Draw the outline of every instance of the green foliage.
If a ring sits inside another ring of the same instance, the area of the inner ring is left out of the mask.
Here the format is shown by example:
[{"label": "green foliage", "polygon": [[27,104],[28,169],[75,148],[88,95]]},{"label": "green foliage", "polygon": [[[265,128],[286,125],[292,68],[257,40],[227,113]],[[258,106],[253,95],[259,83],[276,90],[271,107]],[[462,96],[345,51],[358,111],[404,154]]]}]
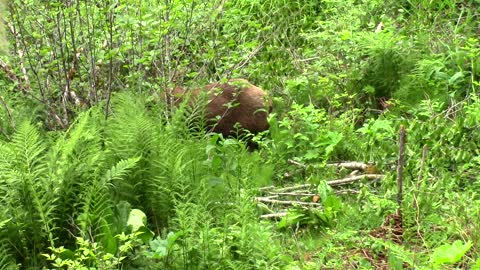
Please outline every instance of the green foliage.
[{"label": "green foliage", "polygon": [[453,264],[458,262],[472,246],[471,242],[463,244],[461,241],[457,240],[452,244],[446,244],[436,248],[431,257],[431,261],[435,269],[438,269],[440,265],[445,264]]},{"label": "green foliage", "polygon": [[338,218],[342,213],[342,204],[339,198],[335,196],[331,187],[330,187],[323,181],[317,186],[317,192],[321,199],[320,203],[322,208],[306,208],[297,207],[289,209],[287,215],[280,220],[277,226],[280,230],[289,228],[312,227],[316,229],[322,229],[333,226]]},{"label": "green foliage", "polygon": [[55,248],[51,247],[52,254],[43,254],[47,260],[52,262],[52,266],[57,268],[92,269],[116,269],[121,267],[122,263],[130,252],[139,246],[147,239],[147,243],[153,237],[152,233],[145,230],[146,220],[144,213],[137,209],[132,209],[128,220],[127,224],[131,233],[127,235],[123,232],[115,237],[120,240],[121,244],[115,253],[105,252],[101,245],[97,243],[89,241],[80,237],[76,238],[77,249],[73,252],[63,247]]},{"label": "green foliage", "polygon": [[[399,270],[405,265],[420,269],[456,267],[478,269],[480,234],[479,180],[480,44],[478,37],[479,1],[380,1],[376,0],[272,1],[118,1],[11,1],[6,14],[9,48],[1,55],[0,146],[0,269],[76,268],[81,269],[340,269],[386,267]],[[178,85],[195,88],[209,81],[219,81],[242,76],[268,90],[276,112],[270,115],[270,130],[254,137],[261,149],[250,154],[242,141],[215,134],[205,134],[204,102],[192,107],[185,101],[175,107],[167,99],[166,91]],[[318,186],[321,209],[292,208],[281,222],[259,221],[259,210],[253,199],[259,187],[304,181]],[[387,218],[398,209],[396,194],[397,132],[401,124],[407,128],[406,162],[404,167],[403,244],[393,244],[388,237],[377,232],[390,229]],[[327,179],[347,176],[345,170],[333,168],[326,163],[353,160],[373,163],[385,177],[379,182],[356,182],[347,186],[348,195],[337,195],[324,184]],[[421,156],[426,145],[428,154]]]},{"label": "green foliage", "polygon": [[0,161],[0,182],[6,188],[2,193],[2,208],[6,209],[5,216],[12,220],[2,228],[2,234],[10,240],[10,250],[17,250],[15,256],[20,256],[26,258],[26,263],[32,265],[40,265],[39,252],[54,241],[53,234],[56,229],[54,215],[56,208],[55,198],[56,190],[55,186],[48,177],[45,159],[45,146],[38,131],[31,124],[25,123],[19,127],[17,132],[10,143],[2,143],[2,157]]},{"label": "green foliage", "polygon": [[279,121],[274,115],[270,120],[271,127],[270,131],[272,139],[269,146],[272,155],[278,155],[275,159],[282,160],[289,158],[294,158],[299,161],[304,162],[326,162],[334,152],[336,147],[342,141],[344,129],[338,131],[330,129],[329,120],[325,111],[320,109],[316,109],[313,105],[306,106],[293,104],[292,109],[284,118]]}]

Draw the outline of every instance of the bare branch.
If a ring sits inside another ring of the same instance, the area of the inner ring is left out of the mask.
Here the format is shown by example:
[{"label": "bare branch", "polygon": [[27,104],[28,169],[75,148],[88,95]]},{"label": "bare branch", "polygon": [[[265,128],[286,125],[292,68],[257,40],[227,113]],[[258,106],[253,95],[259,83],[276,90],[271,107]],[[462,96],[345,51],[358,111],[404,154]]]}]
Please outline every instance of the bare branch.
[{"label": "bare branch", "polygon": [[370,166],[372,165],[365,163],[361,162],[357,162],[353,161],[354,162],[343,162],[327,164],[327,166],[332,167],[342,167],[347,169],[356,170],[364,170]]},{"label": "bare branch", "polygon": [[280,213],[265,214],[260,216],[260,218],[267,219],[276,219],[287,216],[288,213],[286,212],[278,212]]},{"label": "bare branch", "polygon": [[309,188],[313,186],[312,184],[302,184],[300,185],[292,186],[278,189],[275,191],[279,192],[283,192],[295,190]]},{"label": "bare branch", "polygon": [[255,200],[258,202],[262,202],[275,204],[290,205],[295,205],[312,206],[316,206],[320,207],[322,205],[318,203],[309,202],[293,201],[286,201],[271,199],[268,197],[255,197]]},{"label": "bare branch", "polygon": [[326,183],[331,186],[335,186],[353,183],[354,182],[366,178],[375,180],[383,178],[386,175],[378,174],[366,174],[362,175],[358,175],[341,179],[329,181]]},{"label": "bare branch", "polygon": [[311,193],[306,193],[306,191],[302,190],[298,191],[300,192],[269,192],[269,194],[283,196],[302,196],[300,197],[307,196],[313,196],[317,194]]},{"label": "bare branch", "polygon": [[302,168],[306,168],[307,167],[306,165],[292,159],[288,159],[287,162],[290,164],[295,165]]}]

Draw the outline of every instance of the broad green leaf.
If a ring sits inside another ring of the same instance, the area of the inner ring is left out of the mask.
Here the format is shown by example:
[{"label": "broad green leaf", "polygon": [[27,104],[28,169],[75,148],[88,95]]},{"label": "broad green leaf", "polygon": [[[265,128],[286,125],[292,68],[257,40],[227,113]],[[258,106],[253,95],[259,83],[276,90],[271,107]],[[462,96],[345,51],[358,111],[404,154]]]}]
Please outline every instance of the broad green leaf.
[{"label": "broad green leaf", "polygon": [[459,261],[465,254],[473,245],[470,241],[464,244],[459,239],[452,244],[446,244],[436,248],[430,260],[435,266],[443,264],[453,264]]}]

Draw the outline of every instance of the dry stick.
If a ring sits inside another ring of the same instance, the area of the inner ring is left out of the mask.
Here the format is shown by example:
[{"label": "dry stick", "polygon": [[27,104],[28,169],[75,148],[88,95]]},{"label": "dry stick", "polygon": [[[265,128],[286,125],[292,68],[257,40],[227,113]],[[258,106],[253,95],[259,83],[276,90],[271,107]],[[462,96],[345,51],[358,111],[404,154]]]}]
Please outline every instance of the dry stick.
[{"label": "dry stick", "polygon": [[271,196],[257,197],[256,198],[268,199],[268,200],[277,198],[280,196],[276,194],[274,194]]},{"label": "dry stick", "polygon": [[352,161],[354,162],[343,162],[327,164],[327,166],[332,167],[330,166],[338,167],[342,167],[347,169],[356,170],[365,170],[370,165],[362,162],[358,162]]},{"label": "dry stick", "polygon": [[317,194],[313,193],[308,193],[308,192],[304,190],[300,190],[297,192],[269,192],[267,193],[272,195],[287,196],[297,196],[301,197],[306,196],[314,196]]},{"label": "dry stick", "polygon": [[302,184],[300,185],[292,186],[278,189],[275,191],[279,192],[283,192],[295,190],[301,189],[308,188],[312,186],[312,184]]},{"label": "dry stick", "polygon": [[340,190],[333,192],[337,195],[342,195],[350,193],[355,194],[359,194],[360,192],[360,191],[352,189],[346,189],[344,190]]},{"label": "dry stick", "polygon": [[259,191],[265,191],[273,189],[275,189],[275,186],[271,185],[273,186],[268,186],[259,188]]},{"label": "dry stick", "polygon": [[[325,166],[330,167],[340,167],[353,170],[363,170],[367,169],[367,168],[372,165],[366,163],[360,162],[353,161],[349,162],[346,162],[330,163]],[[288,163],[302,168],[306,168],[308,166],[306,165],[291,159],[288,159]]]},{"label": "dry stick", "polygon": [[265,214],[260,216],[260,218],[267,219],[275,219],[287,216],[287,212],[278,212],[280,213]]},{"label": "dry stick", "polygon": [[[98,94],[99,76],[100,69],[96,63],[93,46],[93,37],[95,37],[95,26],[90,27],[90,16],[94,17],[93,16],[93,12],[86,12],[85,17],[79,16],[80,20],[79,21],[81,25],[79,28],[80,29],[86,28],[87,35],[80,35],[80,37],[83,37],[82,44],[86,44],[85,57],[89,58],[90,72],[89,80],[90,88],[88,92],[88,101],[90,105],[98,103]],[[77,0],[77,14],[79,15],[81,14],[80,7],[80,1]]]},{"label": "dry stick", "polygon": [[[380,174],[365,174],[361,175],[357,175],[341,179],[327,181],[327,184],[331,186],[337,186],[347,184],[366,178],[375,180],[378,179],[382,178],[386,175]],[[275,188],[274,186],[270,186],[266,187],[260,189],[260,191],[266,191],[268,190],[272,192],[278,193],[292,191],[297,190],[301,190],[303,193],[305,188],[309,188],[313,186],[313,184],[302,184],[301,185],[291,186],[274,190],[271,190]]]},{"label": "dry stick", "polygon": [[403,178],[404,156],[405,152],[406,134],[405,128],[402,124],[400,128],[399,149],[399,156],[397,170],[397,183],[398,189],[397,200],[399,213],[401,213],[401,207],[403,199]]},{"label": "dry stick", "polygon": [[291,159],[289,159],[286,161],[290,164],[298,166],[302,168],[306,168],[307,166],[301,163]]},{"label": "dry stick", "polygon": [[331,186],[337,186],[347,184],[366,178],[376,180],[384,177],[386,175],[380,174],[365,174],[363,175],[358,175],[341,179],[327,181],[327,184]]},{"label": "dry stick", "polygon": [[[281,196],[285,196],[304,197],[312,197],[319,194],[312,193],[308,193],[308,192],[304,190],[301,190],[297,192],[279,192],[281,193],[273,192],[268,192],[268,194]],[[347,190],[342,190],[334,191],[335,194],[340,195],[346,194],[349,193],[353,193],[357,194],[360,192],[359,191],[351,189],[345,189]],[[302,193],[297,193],[299,192],[304,192]]]},{"label": "dry stick", "polygon": [[314,206],[321,206],[321,204],[317,203],[310,202],[292,201],[284,201],[280,200],[270,199],[270,197],[256,197],[255,200],[259,202],[263,202],[275,204],[291,205],[295,205]]},{"label": "dry stick", "polygon": [[358,170],[352,170],[354,171],[350,172],[349,176],[353,176],[358,174],[360,171]]}]

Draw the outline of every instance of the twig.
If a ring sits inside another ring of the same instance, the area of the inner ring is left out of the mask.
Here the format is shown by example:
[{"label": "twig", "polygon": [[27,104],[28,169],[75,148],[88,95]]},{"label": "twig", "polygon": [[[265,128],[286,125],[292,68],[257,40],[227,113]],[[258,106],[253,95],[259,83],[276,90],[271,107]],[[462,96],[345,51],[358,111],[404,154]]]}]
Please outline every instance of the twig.
[{"label": "twig", "polygon": [[259,202],[263,202],[275,204],[291,205],[295,205],[314,206],[321,206],[321,204],[317,203],[310,202],[292,201],[284,201],[280,200],[270,199],[267,197],[255,197],[255,200]]},{"label": "twig", "polygon": [[283,192],[295,190],[301,189],[308,188],[312,186],[312,184],[302,184],[300,185],[292,186],[278,189],[275,191],[279,192]]},{"label": "twig", "polygon": [[354,170],[348,175],[352,176],[356,175],[361,171],[357,170]]},{"label": "twig", "polygon": [[397,170],[397,184],[398,188],[397,201],[399,209],[400,211],[403,199],[403,177],[404,159],[405,149],[406,137],[406,133],[405,128],[402,124],[400,128],[399,147],[399,154]]},{"label": "twig", "polygon": [[265,214],[260,216],[260,218],[267,219],[276,219],[287,216],[288,213],[286,212],[278,212],[280,213]]},{"label": "twig", "polygon": [[268,200],[273,199],[280,197],[278,196],[280,195],[271,195],[273,196],[270,196],[260,197],[264,199],[270,199]]},{"label": "twig", "polygon": [[353,194],[357,194],[361,193],[357,190],[351,189],[343,189],[345,190],[340,190],[333,192],[337,195],[342,195],[351,193]]},{"label": "twig", "polygon": [[363,175],[358,175],[341,179],[329,181],[327,181],[327,184],[331,186],[337,186],[347,184],[366,178],[375,180],[378,179],[382,178],[386,175],[380,174],[365,174]]},{"label": "twig", "polygon": [[304,193],[307,192],[302,190],[298,192],[302,192],[303,193],[293,192],[269,192],[269,194],[283,196],[313,196],[317,194],[311,193]]},{"label": "twig", "polygon": [[347,169],[356,170],[365,170],[370,165],[362,162],[358,162],[352,161],[354,162],[344,162],[327,164],[327,166],[342,167]]},{"label": "twig", "polygon": [[301,163],[291,159],[289,159],[286,161],[290,164],[298,166],[302,168],[306,168],[307,166]]},{"label": "twig", "polygon": [[268,190],[273,189],[276,187],[274,186],[265,186],[267,187],[263,187],[259,188],[260,191],[264,191]]}]

